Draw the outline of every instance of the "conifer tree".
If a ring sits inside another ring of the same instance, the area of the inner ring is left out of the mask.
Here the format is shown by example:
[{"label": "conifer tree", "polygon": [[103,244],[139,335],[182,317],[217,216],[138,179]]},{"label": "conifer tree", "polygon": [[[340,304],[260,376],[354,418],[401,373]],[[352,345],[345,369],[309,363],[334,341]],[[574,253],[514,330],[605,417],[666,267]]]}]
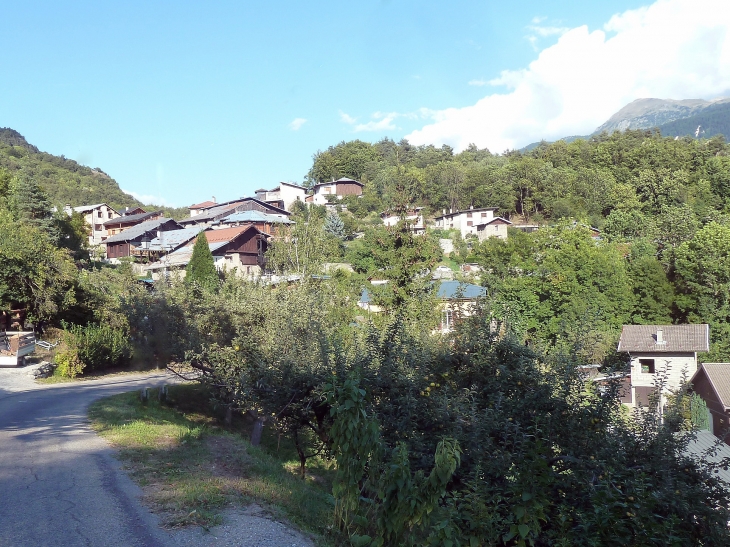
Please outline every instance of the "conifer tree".
[{"label": "conifer tree", "polygon": [[190,261],[187,266],[186,271],[186,280],[189,282],[196,282],[200,285],[208,289],[213,290],[218,284],[219,278],[218,273],[215,267],[214,259],[210,250],[207,239],[202,232],[197,238],[195,243]]}]

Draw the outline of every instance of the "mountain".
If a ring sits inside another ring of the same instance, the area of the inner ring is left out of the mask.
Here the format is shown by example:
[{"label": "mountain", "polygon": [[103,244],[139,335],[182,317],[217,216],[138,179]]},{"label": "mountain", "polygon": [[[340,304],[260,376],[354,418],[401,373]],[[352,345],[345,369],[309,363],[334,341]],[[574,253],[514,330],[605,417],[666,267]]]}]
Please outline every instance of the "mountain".
[{"label": "mountain", "polygon": [[99,168],[92,168],[80,165],[76,161],[42,152],[35,146],[31,144],[18,132],[9,128],[0,128],[0,170],[4,169],[13,174],[21,170],[25,173],[35,178],[48,195],[54,206],[69,204],[73,206],[100,203],[109,203],[113,208],[135,207],[144,205],[120,189],[116,181]]},{"label": "mountain", "polygon": [[[730,97],[711,101],[696,99],[679,100],[648,98],[634,100],[619,110],[589,136],[572,136],[559,139],[569,143],[579,138],[586,139],[604,132],[611,133],[617,131],[658,128],[663,136],[695,136],[707,138],[720,134],[730,141]],[[529,144],[519,151],[528,152],[540,145],[543,141]],[[695,135],[699,126],[699,134]]]}]

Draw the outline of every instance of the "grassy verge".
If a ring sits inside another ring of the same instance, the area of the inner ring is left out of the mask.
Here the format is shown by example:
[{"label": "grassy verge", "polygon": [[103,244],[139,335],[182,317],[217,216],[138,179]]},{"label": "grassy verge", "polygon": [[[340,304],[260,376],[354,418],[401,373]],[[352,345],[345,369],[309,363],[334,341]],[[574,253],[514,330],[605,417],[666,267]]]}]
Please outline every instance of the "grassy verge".
[{"label": "grassy verge", "polygon": [[236,430],[226,430],[220,426],[209,408],[207,394],[197,385],[170,386],[167,404],[158,403],[154,391],[144,406],[135,392],[109,397],[96,402],[88,409],[93,428],[119,450],[119,454],[134,479],[143,489],[146,498],[167,526],[200,525],[207,528],[220,522],[222,509],[258,502],[275,518],[287,519],[318,537],[318,544],[327,544],[332,516],[331,477],[332,471],[324,461],[313,462],[308,467],[308,477],[304,480],[296,476],[298,463],[288,443],[266,432],[261,447],[253,447],[240,432],[247,427],[244,423],[235,424]]}]

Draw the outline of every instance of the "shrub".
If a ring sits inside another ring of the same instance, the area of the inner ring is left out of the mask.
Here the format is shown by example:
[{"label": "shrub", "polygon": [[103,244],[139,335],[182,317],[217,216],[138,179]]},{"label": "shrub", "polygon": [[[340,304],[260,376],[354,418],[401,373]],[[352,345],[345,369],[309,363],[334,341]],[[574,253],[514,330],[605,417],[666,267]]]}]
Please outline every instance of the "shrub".
[{"label": "shrub", "polygon": [[84,326],[64,324],[64,342],[67,349],[57,354],[56,359],[61,374],[70,377],[74,377],[83,371],[107,369],[113,367],[121,367],[129,364],[132,354],[132,347],[125,330],[107,325],[97,325],[91,324]]}]

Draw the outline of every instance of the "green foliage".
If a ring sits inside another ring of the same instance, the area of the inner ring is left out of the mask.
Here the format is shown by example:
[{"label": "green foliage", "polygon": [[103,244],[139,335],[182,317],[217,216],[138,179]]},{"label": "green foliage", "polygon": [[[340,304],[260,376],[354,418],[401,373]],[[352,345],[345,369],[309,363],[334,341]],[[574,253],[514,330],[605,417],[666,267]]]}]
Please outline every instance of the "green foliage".
[{"label": "green foliage", "polygon": [[710,430],[710,425],[708,409],[706,402],[698,394],[693,393],[690,398],[690,422],[694,428],[702,430]]},{"label": "green foliage", "polygon": [[219,284],[219,277],[211,251],[205,234],[200,234],[196,239],[193,249],[191,258],[186,268],[186,282],[195,284],[208,290],[215,290]]},{"label": "green foliage", "polygon": [[47,233],[51,239],[55,240],[57,236],[54,228],[50,204],[47,195],[39,186],[35,179],[22,173],[11,180],[9,199],[9,208],[15,219],[24,224],[33,226]]},{"label": "green foliage", "polygon": [[35,181],[46,193],[51,204],[61,207],[66,204],[77,205],[96,203],[108,203],[115,208],[142,206],[140,202],[122,191],[116,182],[99,168],[89,168],[62,156],[55,156],[41,151],[26,142],[22,135],[11,129],[0,128],[0,168],[14,174],[21,173]]},{"label": "green foliage", "polygon": [[27,308],[29,320],[35,321],[53,319],[59,312],[75,302],[75,293],[74,288],[77,271],[66,250],[56,248],[48,233],[41,228],[31,224],[18,223],[6,212],[0,211],[0,309],[10,309]]},{"label": "green foliage", "polygon": [[65,324],[63,339],[65,349],[57,355],[56,362],[59,367],[59,374],[72,378],[85,371],[101,370],[116,367],[123,367],[129,364],[132,354],[132,349],[127,332],[122,329],[113,327],[105,324],[99,325],[90,324],[85,326]]}]

